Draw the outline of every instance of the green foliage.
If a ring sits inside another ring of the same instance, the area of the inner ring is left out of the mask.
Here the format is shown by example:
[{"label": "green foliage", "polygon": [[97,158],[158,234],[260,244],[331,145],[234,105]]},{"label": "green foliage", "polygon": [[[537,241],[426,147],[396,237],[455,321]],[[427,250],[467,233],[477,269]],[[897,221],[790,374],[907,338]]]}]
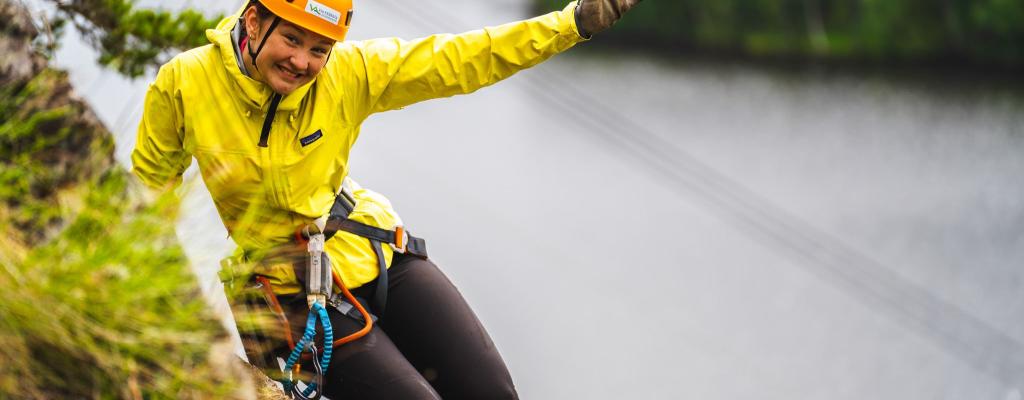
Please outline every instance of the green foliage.
[{"label": "green foliage", "polygon": [[38,232],[55,223],[59,218],[59,210],[55,207],[54,199],[41,193],[53,189],[63,171],[45,168],[38,160],[41,151],[70,134],[68,129],[44,130],[39,128],[63,120],[67,110],[62,108],[40,110],[36,107],[30,106],[31,100],[43,95],[53,77],[54,71],[47,70],[21,88],[10,86],[0,89],[0,133],[0,172],[0,202],[16,208],[10,222],[22,232]]},{"label": "green foliage", "polygon": [[[228,396],[232,387],[223,374],[217,374],[208,361],[211,343],[224,337],[219,323],[209,315],[173,231],[175,205],[167,200],[145,208],[128,196],[128,174],[112,165],[113,144],[109,134],[89,114],[84,105],[69,98],[65,73],[45,68],[29,81],[0,86],[0,235],[0,329],[0,398],[218,398]],[[64,206],[61,197],[80,204]]]},{"label": "green foliage", "polygon": [[[1024,66],[1024,1],[1016,0],[746,0],[675,0],[643,2],[597,43],[625,43],[637,47],[694,49],[711,52],[774,57],[803,57],[880,62],[901,61],[951,61],[1000,68],[1018,68]],[[558,0],[535,0],[538,8],[548,10],[565,4]]]},{"label": "green foliage", "polygon": [[24,242],[41,240],[46,230],[62,221],[56,193],[71,185],[96,174],[110,165],[113,143],[107,132],[97,132],[82,115],[85,111],[82,104],[54,94],[67,90],[65,73],[45,68],[24,85],[12,84],[0,88],[0,204],[9,208],[10,212],[5,223],[14,227]]},{"label": "green foliage", "polygon": [[35,249],[19,261],[0,260],[0,341],[0,398],[218,398],[230,395],[232,387],[208,362],[210,343],[223,337],[219,323],[208,314],[170,224],[177,206],[169,198],[148,207],[135,207],[126,194],[128,175],[117,168],[92,183],[81,212],[55,240]]},{"label": "green foliage", "polygon": [[53,70],[46,70],[41,74],[37,75],[23,87],[18,87],[13,85],[0,88],[0,147],[0,159],[9,159],[17,155],[32,154],[56,140],[57,141],[66,136],[68,132],[59,130],[51,135],[41,135],[37,133],[53,123],[61,121],[68,111],[66,108],[42,109],[31,104],[32,100],[43,95],[53,88],[53,82],[61,77],[60,73]]},{"label": "green foliage", "polygon": [[[66,73],[43,67],[43,59],[25,43],[39,42],[23,7],[0,1],[0,9],[14,24],[0,23],[0,38],[11,45],[7,57],[24,60],[30,69],[0,69],[0,197],[0,319],[0,399],[219,398],[235,397],[235,372],[230,367],[231,356],[211,361],[211,345],[225,339],[225,333],[206,307],[173,231],[177,205],[172,194],[151,205],[143,205],[131,186],[128,174],[113,163],[113,140],[86,105],[72,96]],[[147,65],[159,64],[160,49],[197,42],[207,21],[198,13],[187,12],[174,16],[159,12],[133,10],[129,1],[71,1],[56,3],[66,19],[100,44],[108,64],[130,75],[140,74]]]},{"label": "green foliage", "polygon": [[135,9],[133,0],[82,0],[52,1],[58,6],[60,20],[70,20],[89,42],[101,52],[99,62],[116,70],[129,77],[136,77],[145,73],[146,68],[159,66],[166,62],[169,55],[206,44],[205,30],[214,27],[223,16],[207,18],[199,12],[187,9],[178,13],[147,9]]}]

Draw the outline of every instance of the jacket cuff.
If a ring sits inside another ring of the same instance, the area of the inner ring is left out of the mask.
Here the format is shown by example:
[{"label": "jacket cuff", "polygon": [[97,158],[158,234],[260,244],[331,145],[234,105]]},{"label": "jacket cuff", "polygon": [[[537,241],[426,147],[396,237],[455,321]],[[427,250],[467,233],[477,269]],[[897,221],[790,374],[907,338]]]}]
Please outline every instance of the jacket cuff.
[{"label": "jacket cuff", "polygon": [[578,39],[577,43],[578,42],[582,42],[590,40],[591,37],[584,37],[578,25],[578,22],[576,12],[578,5],[578,1],[572,1],[562,10],[563,18],[567,19],[572,31]]}]

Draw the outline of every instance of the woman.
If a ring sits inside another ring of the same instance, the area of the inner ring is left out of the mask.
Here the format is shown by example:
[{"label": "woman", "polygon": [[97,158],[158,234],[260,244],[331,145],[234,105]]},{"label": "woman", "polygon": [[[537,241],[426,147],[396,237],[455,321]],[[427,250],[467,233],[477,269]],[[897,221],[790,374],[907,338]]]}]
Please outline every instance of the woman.
[{"label": "woman", "polygon": [[[334,338],[363,336],[335,348],[320,388],[328,397],[398,399],[517,398],[510,375],[489,337],[457,290],[426,256],[423,242],[406,234],[398,216],[383,196],[361,188],[348,178],[348,156],[366,116],[425,100],[472,92],[540,62],[605,29],[641,0],[582,0],[556,12],[533,19],[456,35],[437,35],[409,42],[396,39],[343,42],[352,18],[351,0],[252,0],[237,13],[206,33],[212,44],[182,53],[162,67],[149,89],[133,155],[133,172],[149,187],[166,190],[181,183],[181,175],[194,156],[221,217],[238,250],[221,271],[234,304],[272,310],[291,326],[276,333],[262,325],[258,331],[239,325],[250,361],[272,373],[289,354],[314,302],[326,306]],[[330,278],[307,277],[319,264],[320,245],[335,278],[333,290],[314,285],[331,285]]]}]

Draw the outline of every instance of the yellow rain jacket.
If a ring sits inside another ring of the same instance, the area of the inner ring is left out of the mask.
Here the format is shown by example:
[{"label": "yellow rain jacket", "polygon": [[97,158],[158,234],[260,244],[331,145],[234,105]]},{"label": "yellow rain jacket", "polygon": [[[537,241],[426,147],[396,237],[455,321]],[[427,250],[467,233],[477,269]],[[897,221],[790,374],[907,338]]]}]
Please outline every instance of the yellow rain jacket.
[{"label": "yellow rain jacket", "polygon": [[[347,177],[349,152],[359,135],[361,123],[372,113],[391,110],[429,99],[468,93],[502,80],[582,41],[574,24],[574,2],[561,11],[528,20],[456,35],[442,34],[411,41],[390,38],[336,44],[326,65],[314,80],[282,98],[273,119],[267,147],[257,146],[272,94],[271,88],[244,75],[237,65],[230,35],[239,14],[226,18],[206,33],[211,44],[184,52],[161,67],[145,98],[145,109],[132,156],[133,171],[148,187],[164,189],[181,184],[181,176],[194,157],[224,224],[243,257],[290,243],[296,230],[328,212],[335,195]],[[343,231],[327,242],[326,251],[347,287],[354,288],[374,280],[379,272],[375,253],[366,239]],[[389,230],[402,223],[385,197],[355,186],[356,207],[350,219]],[[297,293],[300,288],[290,264],[258,263],[252,272],[268,276],[279,294]],[[385,257],[389,266],[393,251],[385,246]]]}]

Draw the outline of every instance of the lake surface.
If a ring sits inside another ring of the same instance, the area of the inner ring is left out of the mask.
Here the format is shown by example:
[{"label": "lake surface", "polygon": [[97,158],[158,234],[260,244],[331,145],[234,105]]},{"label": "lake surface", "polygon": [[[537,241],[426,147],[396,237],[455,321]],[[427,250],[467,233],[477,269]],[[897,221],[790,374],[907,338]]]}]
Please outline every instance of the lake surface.
[{"label": "lake surface", "polygon": [[[883,74],[758,66],[594,51],[585,44],[534,69],[472,95],[431,101],[369,118],[352,156],[352,175],[364,185],[389,196],[411,231],[429,240],[431,254],[470,301],[501,350],[523,399],[1021,399],[1024,379],[1024,90],[993,80],[933,75],[918,71]],[[442,6],[406,0],[359,2],[351,39],[386,36],[417,37],[436,32],[457,32],[524,18],[530,12],[524,1],[448,1]],[[78,89],[117,135],[118,159],[127,164],[148,78],[131,82],[91,65],[95,55],[71,40],[58,55]],[[231,243],[198,179],[177,230],[212,301],[225,310],[215,271]],[[211,11],[229,11],[238,4],[205,5]]]}]

